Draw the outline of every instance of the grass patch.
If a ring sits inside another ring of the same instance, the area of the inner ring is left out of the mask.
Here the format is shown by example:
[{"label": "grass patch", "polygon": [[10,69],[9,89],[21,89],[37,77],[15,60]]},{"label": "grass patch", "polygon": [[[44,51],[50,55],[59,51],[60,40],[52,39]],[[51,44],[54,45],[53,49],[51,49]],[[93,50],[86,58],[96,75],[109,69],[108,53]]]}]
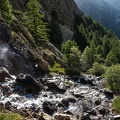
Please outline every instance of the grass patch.
[{"label": "grass patch", "polygon": [[25,118],[24,118],[18,114],[13,113],[9,112],[11,113],[4,112],[0,112],[0,120],[25,120]]},{"label": "grass patch", "polygon": [[117,97],[113,100],[113,104],[112,105],[113,109],[116,113],[120,114],[120,96],[118,97]]}]

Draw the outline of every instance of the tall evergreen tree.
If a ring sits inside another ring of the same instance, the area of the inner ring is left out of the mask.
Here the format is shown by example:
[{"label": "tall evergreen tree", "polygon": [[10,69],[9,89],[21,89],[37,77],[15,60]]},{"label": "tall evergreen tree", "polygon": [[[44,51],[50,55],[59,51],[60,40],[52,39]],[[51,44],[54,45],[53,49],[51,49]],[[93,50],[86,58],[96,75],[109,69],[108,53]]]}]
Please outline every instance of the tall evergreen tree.
[{"label": "tall evergreen tree", "polygon": [[93,59],[93,55],[90,48],[87,46],[83,52],[81,56],[82,68],[84,71],[85,71],[91,67],[92,67]]},{"label": "tall evergreen tree", "polygon": [[0,0],[0,14],[9,24],[12,20],[12,16],[13,18],[12,13],[12,8],[10,4],[9,0]]},{"label": "tall evergreen tree", "polygon": [[32,34],[35,39],[38,40],[42,40],[46,41],[48,40],[48,36],[47,32],[46,23],[43,22],[44,14],[43,16],[40,12],[41,6],[37,0],[29,0],[29,2],[27,4],[27,10],[25,14],[25,18],[26,22],[25,23],[29,30]]},{"label": "tall evergreen tree", "polygon": [[81,66],[80,57],[81,53],[78,48],[79,48],[75,41],[67,40],[69,41],[65,41],[67,42],[62,46],[63,53],[64,55],[65,69],[65,73],[71,75],[79,75],[80,74]]},{"label": "tall evergreen tree", "polygon": [[105,62],[107,67],[108,66],[109,66],[117,64],[118,62],[116,54],[114,54],[112,50],[111,50],[107,56]]}]

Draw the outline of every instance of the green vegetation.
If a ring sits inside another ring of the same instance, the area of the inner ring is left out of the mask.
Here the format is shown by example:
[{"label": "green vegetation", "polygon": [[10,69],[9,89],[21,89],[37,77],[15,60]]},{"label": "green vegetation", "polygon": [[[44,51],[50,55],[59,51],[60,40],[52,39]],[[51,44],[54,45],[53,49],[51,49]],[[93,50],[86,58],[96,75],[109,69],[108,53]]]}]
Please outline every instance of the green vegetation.
[{"label": "green vegetation", "polygon": [[101,63],[106,65],[107,66],[116,65],[114,64],[120,63],[120,44],[119,40],[114,33],[110,30],[108,30],[104,27],[98,22],[97,21],[93,21],[90,17],[86,17],[82,15],[80,16],[76,16],[75,19],[77,21],[75,21],[77,25],[75,27],[74,39],[78,45],[82,52],[81,59],[82,65],[82,69],[85,71],[92,67],[92,64],[95,62]]},{"label": "green vegetation", "polygon": [[56,62],[55,61],[53,67],[50,67],[50,71],[49,75],[52,76],[51,73],[52,72],[54,72],[60,74],[64,74],[64,68],[61,67],[60,64],[59,64]]},{"label": "green vegetation", "polygon": [[29,0],[29,2],[27,4],[27,11],[25,13],[25,24],[28,29],[32,34],[34,38],[35,38],[38,43],[44,41],[48,41],[48,36],[47,31],[46,24],[47,23],[43,22],[43,18],[44,18],[43,14],[40,13],[41,7],[41,6],[37,0]]},{"label": "green vegetation", "polygon": [[110,89],[114,91],[120,92],[120,65],[114,65],[110,67],[109,67],[106,69],[104,77]]},{"label": "green vegetation", "polygon": [[113,109],[113,111],[114,109],[116,113],[120,114],[120,97],[119,96],[115,98],[112,105]]},{"label": "green vegetation", "polygon": [[0,112],[0,120],[25,120],[23,117],[17,114],[12,113]]},{"label": "green vegetation", "polygon": [[12,8],[10,4],[9,0],[0,0],[0,16],[1,16],[7,21],[5,22],[11,23],[13,17],[12,12]]},{"label": "green vegetation", "polygon": [[105,73],[105,66],[102,65],[96,62],[95,62],[92,67],[92,68],[88,70],[89,72],[90,73],[97,76],[100,76]]},{"label": "green vegetation", "polygon": [[68,40],[67,42],[66,40],[66,43],[62,45],[62,51],[64,56],[65,68],[65,73],[71,75],[80,75],[81,69],[81,62],[80,61],[81,53],[77,44],[75,41]]}]

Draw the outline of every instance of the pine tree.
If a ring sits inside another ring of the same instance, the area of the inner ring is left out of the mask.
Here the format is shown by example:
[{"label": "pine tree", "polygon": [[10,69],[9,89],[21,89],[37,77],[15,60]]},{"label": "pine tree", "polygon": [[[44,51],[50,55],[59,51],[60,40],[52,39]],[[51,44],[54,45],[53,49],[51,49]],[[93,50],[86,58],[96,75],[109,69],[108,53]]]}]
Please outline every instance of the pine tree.
[{"label": "pine tree", "polygon": [[87,46],[83,52],[81,56],[82,68],[84,71],[85,71],[91,67],[92,66],[93,56],[91,52],[91,49]]},{"label": "pine tree", "polygon": [[75,41],[67,40],[69,41],[65,41],[67,42],[62,46],[63,53],[64,55],[65,69],[65,73],[71,75],[79,75],[81,70],[81,64],[80,60],[81,54],[80,50],[77,48],[79,48]]},{"label": "pine tree", "polygon": [[0,15],[9,23],[11,23],[13,17],[12,12],[12,8],[10,4],[9,0],[0,0]]},{"label": "pine tree", "polygon": [[107,56],[105,62],[107,66],[109,66],[117,64],[118,60],[117,59],[116,53],[115,55],[112,50],[111,50]]},{"label": "pine tree", "polygon": [[33,36],[37,41],[40,40],[39,42],[43,40],[46,41],[48,40],[48,36],[47,32],[46,23],[43,22],[44,14],[43,16],[40,12],[40,10],[42,7],[37,0],[29,0],[29,2],[27,4],[27,10],[25,14],[25,18],[26,22],[25,23],[29,30],[32,34]]}]

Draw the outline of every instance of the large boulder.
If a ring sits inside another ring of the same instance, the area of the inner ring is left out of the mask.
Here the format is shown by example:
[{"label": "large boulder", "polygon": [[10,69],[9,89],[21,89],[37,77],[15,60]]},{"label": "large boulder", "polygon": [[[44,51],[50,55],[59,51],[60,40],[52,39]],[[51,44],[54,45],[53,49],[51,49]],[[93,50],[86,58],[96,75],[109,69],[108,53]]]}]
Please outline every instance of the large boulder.
[{"label": "large boulder", "polygon": [[67,90],[66,89],[60,88],[59,84],[58,86],[56,82],[48,81],[44,84],[48,87],[48,90],[57,92],[62,93],[63,93]]},{"label": "large boulder", "polygon": [[42,84],[37,81],[30,75],[26,75],[21,73],[22,74],[18,75],[17,79],[16,77],[16,82],[20,84],[25,88],[26,92],[31,93],[39,93],[39,91],[43,88]]}]

